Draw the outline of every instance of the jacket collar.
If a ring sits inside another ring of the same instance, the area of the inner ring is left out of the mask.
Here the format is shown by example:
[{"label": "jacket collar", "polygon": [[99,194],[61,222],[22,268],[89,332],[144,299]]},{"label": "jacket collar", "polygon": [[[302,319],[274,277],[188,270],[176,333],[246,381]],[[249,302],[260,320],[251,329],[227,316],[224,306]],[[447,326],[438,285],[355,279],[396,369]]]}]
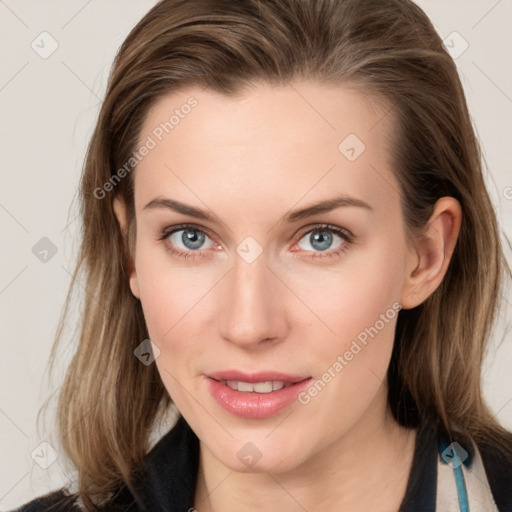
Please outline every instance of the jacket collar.
[{"label": "jacket collar", "polygon": [[140,499],[139,510],[151,512],[186,512],[193,506],[199,461],[199,440],[182,415],[180,414],[175,425],[152,449],[144,459],[134,475],[135,488]]}]

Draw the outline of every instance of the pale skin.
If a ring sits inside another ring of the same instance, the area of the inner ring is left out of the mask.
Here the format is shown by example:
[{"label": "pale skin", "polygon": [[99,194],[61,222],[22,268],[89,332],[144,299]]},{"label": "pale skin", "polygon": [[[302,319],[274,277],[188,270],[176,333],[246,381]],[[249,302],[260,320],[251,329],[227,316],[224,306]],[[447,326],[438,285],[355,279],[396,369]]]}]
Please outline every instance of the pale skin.
[{"label": "pale skin", "polygon": [[[440,198],[423,233],[410,244],[405,235],[397,182],[389,163],[388,142],[392,127],[385,106],[346,87],[303,82],[275,88],[261,82],[233,99],[198,87],[161,98],[147,116],[139,138],[141,142],[192,95],[199,104],[137,165],[134,176],[137,235],[130,284],[132,292],[141,301],[150,337],[162,352],[155,361],[166,389],[200,441],[200,463],[194,505],[199,512],[273,510],[290,511],[396,511],[404,497],[417,433],[398,426],[387,406],[386,373],[391,355],[396,316],[306,405],[296,401],[284,411],[264,419],[242,419],[223,410],[206,389],[204,373],[235,368],[249,373],[270,370],[320,378],[360,333],[398,302],[405,310],[419,305],[441,284],[456,242],[462,216],[460,204],[451,197]],[[349,205],[293,222],[279,222],[284,214],[343,194],[366,202],[371,208]],[[212,213],[217,219],[203,220],[164,208],[143,208],[155,198],[170,198]],[[199,249],[183,246],[182,231],[159,240],[162,230],[187,222],[207,235]],[[310,239],[325,223],[352,233],[352,243],[331,231],[332,241],[327,250],[320,250]],[[350,134],[355,134],[367,148],[352,162],[337,147]],[[250,235],[263,250],[256,260],[248,264],[235,250]],[[262,458],[250,469],[236,454],[248,441],[257,447]],[[113,205],[122,230],[127,230],[124,202],[116,198]],[[163,244],[190,255],[187,259],[172,255]]]}]

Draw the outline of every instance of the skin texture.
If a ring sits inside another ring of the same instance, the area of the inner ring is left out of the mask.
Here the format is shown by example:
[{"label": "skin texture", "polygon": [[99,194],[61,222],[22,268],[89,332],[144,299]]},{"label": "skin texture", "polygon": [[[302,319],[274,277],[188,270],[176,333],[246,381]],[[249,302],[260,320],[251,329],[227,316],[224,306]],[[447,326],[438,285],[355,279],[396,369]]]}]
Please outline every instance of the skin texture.
[{"label": "skin texture", "polygon": [[[346,86],[299,82],[276,88],[260,82],[233,99],[205,89],[192,88],[162,98],[148,114],[140,136],[141,143],[192,95],[199,103],[135,168],[136,246],[130,283],[133,294],[141,300],[151,340],[162,351],[155,362],[167,391],[202,442],[195,508],[200,511],[301,510],[397,511],[405,490],[414,448],[415,432],[398,427],[387,408],[385,375],[390,359],[397,316],[388,321],[321,391],[305,405],[297,401],[280,413],[266,419],[242,419],[223,410],[209,393],[204,374],[229,368],[251,372],[270,370],[320,379],[357,337],[398,302],[406,310],[423,302],[441,283],[454,248],[461,221],[460,204],[453,198],[440,198],[423,235],[407,243],[400,206],[399,186],[391,170],[388,145],[392,134],[392,117],[383,115],[389,107]],[[292,223],[279,221],[287,212],[344,194],[366,201],[372,210],[348,205]],[[154,198],[170,198],[212,212],[219,220],[205,221],[164,208],[143,209]],[[181,223],[192,223],[208,235],[198,250],[183,245],[180,231],[161,242],[162,230]],[[351,244],[334,233],[324,252],[310,239],[324,223],[347,230],[354,236]],[[337,147],[351,133],[365,144],[365,150],[352,162]],[[250,264],[235,251],[248,236],[255,238],[263,252]],[[262,453],[256,465],[249,468],[236,454],[249,441]],[[116,198],[114,208],[122,229],[127,229],[123,202]],[[179,258],[165,249],[174,244],[175,249],[190,253],[188,258]]]}]

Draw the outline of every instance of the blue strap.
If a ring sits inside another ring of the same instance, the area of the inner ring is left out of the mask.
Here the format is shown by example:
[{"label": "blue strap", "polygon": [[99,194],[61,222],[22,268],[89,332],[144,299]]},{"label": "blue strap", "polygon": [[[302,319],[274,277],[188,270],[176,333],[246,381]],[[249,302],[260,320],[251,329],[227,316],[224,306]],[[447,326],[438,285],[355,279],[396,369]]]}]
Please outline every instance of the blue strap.
[{"label": "blue strap", "polygon": [[462,469],[460,461],[458,467],[453,466],[455,476],[459,502],[460,510],[462,512],[470,512],[466,487],[463,473]]},{"label": "blue strap", "polygon": [[[450,444],[444,439],[440,439],[439,444],[439,452],[442,463],[451,465],[453,469],[456,483],[460,512],[470,512],[467,491],[465,483],[464,476],[462,469],[462,464],[469,466],[471,462],[471,458],[470,453],[466,452],[462,446],[455,442]],[[459,455],[459,450],[463,456],[462,459]]]}]

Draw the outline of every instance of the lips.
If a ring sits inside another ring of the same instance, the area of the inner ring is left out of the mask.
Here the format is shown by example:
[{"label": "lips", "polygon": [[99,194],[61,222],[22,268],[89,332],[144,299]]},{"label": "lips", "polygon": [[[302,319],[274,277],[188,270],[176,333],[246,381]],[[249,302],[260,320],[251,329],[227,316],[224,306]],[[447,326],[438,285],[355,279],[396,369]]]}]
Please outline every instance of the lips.
[{"label": "lips", "polygon": [[[310,382],[311,377],[286,374],[278,372],[261,372],[249,374],[234,370],[211,373],[206,376],[207,385],[212,396],[225,411],[240,417],[252,419],[263,419],[279,413],[291,405],[301,391],[305,389]],[[258,393],[258,385],[270,382],[274,384],[271,392],[267,384],[266,390]],[[275,386],[276,382],[283,384]],[[253,391],[243,391],[249,388]],[[238,382],[238,386],[233,384]]]}]

